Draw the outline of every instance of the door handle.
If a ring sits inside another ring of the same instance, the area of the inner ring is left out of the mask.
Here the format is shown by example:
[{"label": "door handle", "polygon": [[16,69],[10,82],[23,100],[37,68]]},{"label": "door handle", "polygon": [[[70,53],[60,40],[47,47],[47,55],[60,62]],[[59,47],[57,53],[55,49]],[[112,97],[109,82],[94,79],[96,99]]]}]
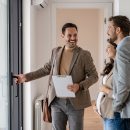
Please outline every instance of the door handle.
[{"label": "door handle", "polygon": [[[13,81],[14,78],[18,78],[19,77],[13,74],[13,72],[11,72],[11,86],[15,86],[15,87],[13,88],[14,89],[14,95],[15,95],[15,97],[18,97],[19,94],[19,87],[18,84],[17,84],[16,83],[14,84],[14,81]],[[15,85],[16,85],[16,86]]]},{"label": "door handle", "polygon": [[18,79],[18,76],[14,75],[12,71],[11,74],[11,85],[13,85],[13,79],[16,78]]},{"label": "door handle", "polygon": [[12,75],[12,78],[17,78],[18,80],[18,76],[14,75]]}]

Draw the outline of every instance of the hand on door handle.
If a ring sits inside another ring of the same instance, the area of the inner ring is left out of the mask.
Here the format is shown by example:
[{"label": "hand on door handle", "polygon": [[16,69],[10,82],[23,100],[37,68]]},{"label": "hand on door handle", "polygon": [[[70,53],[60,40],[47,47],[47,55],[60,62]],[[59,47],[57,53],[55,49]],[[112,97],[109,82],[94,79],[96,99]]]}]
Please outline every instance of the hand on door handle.
[{"label": "hand on door handle", "polygon": [[26,82],[27,79],[26,78],[24,74],[21,74],[17,75],[13,75],[14,80],[15,78],[15,83],[18,84]]}]

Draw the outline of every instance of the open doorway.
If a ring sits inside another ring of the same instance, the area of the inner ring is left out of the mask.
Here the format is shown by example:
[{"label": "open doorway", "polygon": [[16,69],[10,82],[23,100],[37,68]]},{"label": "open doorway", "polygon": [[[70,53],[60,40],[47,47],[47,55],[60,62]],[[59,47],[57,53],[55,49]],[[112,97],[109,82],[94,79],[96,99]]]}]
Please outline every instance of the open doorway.
[{"label": "open doorway", "polygon": [[[52,24],[52,43],[53,47],[59,45],[61,46],[62,40],[60,37],[61,29],[64,23],[65,24],[67,22],[71,22],[76,24],[78,26],[79,34],[79,40],[78,45],[84,49],[88,50],[91,52],[94,62],[95,65],[99,74],[100,74],[101,71],[103,67],[105,55],[106,41],[107,37],[106,34],[107,24],[107,20],[112,14],[112,3],[79,3],[81,4],[75,3],[54,3],[56,4],[52,5],[52,19],[53,23]],[[92,101],[93,100],[95,100],[97,96],[99,86],[101,85],[100,80],[90,88],[90,93]]]},{"label": "open doorway", "polygon": [[[103,70],[104,63],[106,43],[107,35],[106,36],[107,24],[108,18],[114,14],[112,12],[113,8],[113,4],[111,3],[82,3],[78,4],[80,3],[73,2],[75,3],[55,3],[52,7],[52,45],[53,47],[58,46],[62,46],[62,40],[60,36],[62,26],[66,23],[69,22],[75,23],[78,27],[78,31],[79,37],[78,45],[84,49],[90,51],[94,61],[94,63],[96,67],[99,74],[100,75],[102,68]],[[84,130],[86,129],[91,130],[96,130],[98,126],[99,129],[103,129],[102,122],[102,120],[93,112],[92,107],[88,107],[90,108],[85,109],[84,124]],[[100,79],[96,84],[93,85],[90,89],[91,100],[95,100],[99,91],[99,87],[101,83]]]}]

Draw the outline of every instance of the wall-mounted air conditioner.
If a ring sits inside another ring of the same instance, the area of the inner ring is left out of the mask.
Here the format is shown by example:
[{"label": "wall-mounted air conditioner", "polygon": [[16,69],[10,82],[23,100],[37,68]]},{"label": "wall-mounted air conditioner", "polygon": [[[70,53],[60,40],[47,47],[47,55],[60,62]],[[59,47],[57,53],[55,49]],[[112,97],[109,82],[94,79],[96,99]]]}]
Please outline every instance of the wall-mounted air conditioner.
[{"label": "wall-mounted air conditioner", "polygon": [[32,5],[39,5],[43,8],[45,8],[48,4],[48,0],[32,0],[31,4],[32,2]]}]

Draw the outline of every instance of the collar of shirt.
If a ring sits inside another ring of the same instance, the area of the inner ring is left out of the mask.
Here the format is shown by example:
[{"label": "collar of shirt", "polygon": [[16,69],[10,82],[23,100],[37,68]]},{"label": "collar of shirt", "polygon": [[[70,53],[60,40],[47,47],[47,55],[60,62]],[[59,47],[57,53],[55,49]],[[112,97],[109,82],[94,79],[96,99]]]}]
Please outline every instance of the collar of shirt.
[{"label": "collar of shirt", "polygon": [[124,41],[128,39],[129,37],[130,39],[130,36],[127,36],[123,38],[118,44],[116,50],[118,50],[125,42]]}]

